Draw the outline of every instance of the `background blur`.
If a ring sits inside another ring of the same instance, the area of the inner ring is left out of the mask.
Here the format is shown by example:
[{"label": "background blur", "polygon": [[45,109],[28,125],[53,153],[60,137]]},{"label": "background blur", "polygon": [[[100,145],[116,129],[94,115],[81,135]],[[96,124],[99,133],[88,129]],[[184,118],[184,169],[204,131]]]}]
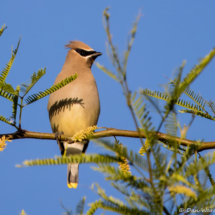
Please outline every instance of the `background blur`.
[{"label": "background blur", "polygon": [[[111,63],[106,53],[105,43],[107,39],[102,22],[102,13],[107,6],[111,6],[110,11],[110,25],[114,43],[118,45],[121,56],[127,44],[128,34],[139,11],[142,7],[142,16],[139,23],[137,33],[128,64],[128,83],[132,92],[141,88],[163,91],[163,85],[169,81],[162,74],[170,78],[185,59],[187,62],[183,74],[183,78],[194,65],[198,63],[198,59],[205,56],[215,45],[214,11],[215,1],[155,1],[151,2],[142,0],[130,1],[34,1],[17,1],[9,0],[0,2],[1,13],[0,18],[0,25],[4,24],[8,27],[0,38],[0,71],[2,71],[11,56],[11,44],[15,49],[20,36],[22,36],[18,53],[7,80],[15,87],[28,81],[33,72],[46,67],[47,73],[32,90],[30,94],[46,89],[52,85],[64,62],[67,52],[64,46],[69,40],[79,40],[84,42],[94,49],[103,53],[96,61],[112,70]],[[45,166],[22,168],[16,168],[14,164],[21,164],[25,159],[50,158],[60,154],[56,141],[36,140],[27,139],[14,141],[8,144],[6,149],[0,153],[0,214],[18,214],[23,208],[28,215],[45,214],[61,214],[65,211],[60,204],[60,198],[66,208],[74,210],[78,202],[83,196],[87,196],[87,204],[99,198],[96,194],[89,189],[92,183],[97,182],[105,189],[108,195],[121,197],[104,179],[103,175],[92,170],[89,165],[80,165],[79,184],[76,190],[67,188],[66,175],[67,169],[66,165],[58,166]],[[120,85],[103,73],[94,65],[92,70],[97,82],[101,103],[101,112],[98,124],[100,126],[134,130],[134,124],[124,98]],[[51,132],[47,110],[48,96],[24,108],[22,119],[22,128],[33,131],[42,132]],[[214,85],[215,59],[212,62],[190,87],[208,100],[215,100]],[[209,141],[215,140],[213,133],[215,122],[197,117],[188,132],[188,139],[202,139]],[[4,98],[0,98],[0,115],[11,117],[11,103]],[[119,138],[129,148],[137,151],[140,147],[139,140]],[[104,153],[104,149],[91,142],[87,152]],[[7,124],[0,122],[0,133],[14,132],[15,130]],[[189,123],[192,118],[189,114],[179,115],[181,124]],[[161,117],[157,114],[152,113],[153,126],[158,126]],[[210,168],[214,176],[214,170]],[[161,131],[165,131],[163,127]]]}]

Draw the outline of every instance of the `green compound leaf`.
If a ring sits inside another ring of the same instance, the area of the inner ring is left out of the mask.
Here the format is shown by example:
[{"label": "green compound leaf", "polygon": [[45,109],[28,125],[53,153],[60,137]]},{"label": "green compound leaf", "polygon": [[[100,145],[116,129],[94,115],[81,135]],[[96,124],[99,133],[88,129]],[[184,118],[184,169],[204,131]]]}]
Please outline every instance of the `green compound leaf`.
[{"label": "green compound leaf", "polygon": [[[151,91],[147,89],[141,91],[142,94],[145,95],[159,99],[167,101],[170,101],[170,96],[168,94],[159,92],[160,91]],[[190,102],[180,99],[178,99],[175,104],[181,106],[185,108],[190,109],[195,111],[195,110],[199,111],[203,113],[202,110],[202,108],[198,105],[191,104]]]},{"label": "green compound leaf", "polygon": [[96,66],[101,70],[112,78],[116,81],[119,82],[119,80],[116,75],[107,69],[103,66],[98,63],[96,63]]},{"label": "green compound leaf", "polygon": [[12,125],[12,123],[7,119],[3,116],[1,114],[0,119],[0,121],[2,121],[10,125]]},{"label": "green compound leaf", "polygon": [[1,96],[9,100],[9,101],[13,101],[14,95],[7,92],[5,92],[5,91],[0,89],[0,96]]},{"label": "green compound leaf", "polygon": [[79,202],[76,208],[76,213],[75,214],[79,215],[83,215],[85,202],[86,201],[86,197],[83,197]]},{"label": "green compound leaf", "polygon": [[147,211],[132,207],[129,207],[121,201],[111,196],[107,196],[105,192],[102,188],[100,188],[98,184],[96,184],[97,188],[97,191],[95,191],[102,199],[101,201],[101,199],[91,204],[91,208],[88,210],[87,215],[91,215],[95,213],[95,211],[99,208],[106,210],[115,212],[120,214],[133,215],[148,215],[152,213],[148,212]]},{"label": "green compound leaf", "polygon": [[65,156],[62,157],[56,156],[55,159],[40,159],[25,161],[24,160],[23,165],[15,165],[18,167],[32,166],[49,165],[61,165],[71,163],[106,163],[117,162],[121,162],[123,161],[119,158],[113,156],[97,154],[83,154],[79,155]]},{"label": "green compound leaf", "polygon": [[[203,98],[198,94],[196,94],[192,89],[191,91],[190,87],[187,87],[183,93],[185,94],[189,97],[198,105],[205,111],[206,111],[204,107],[205,107],[205,102]],[[177,78],[174,79],[176,80],[171,80],[170,78],[170,82],[169,84],[175,85],[176,83]]]},{"label": "green compound leaf", "polygon": [[31,77],[31,81],[32,82],[28,83],[21,84],[21,91],[24,95],[22,96],[25,96],[32,88],[39,80],[46,72],[46,67],[45,69],[41,69],[36,73],[35,71]]},{"label": "green compound leaf", "polygon": [[197,77],[210,62],[214,57],[215,55],[215,47],[210,53],[201,60],[199,64],[194,67],[186,76],[182,82],[180,83],[178,91],[179,94],[183,93],[186,89]]},{"label": "green compound leaf", "polygon": [[140,95],[137,99],[136,96],[137,93],[135,92],[132,97],[131,100],[132,106],[137,117],[140,123],[142,128],[147,128],[148,130],[151,126],[153,124],[149,121],[151,121],[151,117],[147,116],[149,115],[149,111],[146,110],[146,104],[144,104],[141,96]]},{"label": "green compound leaf", "polygon": [[19,46],[21,38],[20,38],[18,42],[17,48],[13,51],[12,50],[12,55],[10,60],[9,61],[6,65],[6,66],[2,72],[0,74],[0,82],[5,82],[5,80],[12,66],[16,56]]},{"label": "green compound leaf", "polygon": [[20,89],[20,86],[17,86],[16,90],[16,94],[18,94],[13,97],[12,112],[12,117],[11,117],[13,120],[15,124],[16,122],[17,109],[18,103]]},{"label": "green compound leaf", "polygon": [[5,24],[1,26],[3,27],[0,29],[0,37],[2,35],[4,31],[7,27],[5,27]]},{"label": "green compound leaf", "polygon": [[215,102],[211,100],[209,102],[205,101],[207,106],[210,108],[214,116],[215,114]]},{"label": "green compound leaf", "polygon": [[210,115],[207,113],[202,112],[200,111],[194,110],[190,110],[184,109],[186,110],[179,110],[180,113],[189,113],[197,115],[202,117],[205,118],[212,120],[214,120],[215,122],[215,118]]},{"label": "green compound leaf", "polygon": [[58,84],[54,85],[48,89],[43,92],[40,92],[27,97],[26,102],[27,104],[26,105],[30,104],[38,100],[43,98],[60,89],[66,85],[70,83],[76,79],[77,78],[77,74],[73,75],[69,77],[68,77],[60,82]]},{"label": "green compound leaf", "polygon": [[0,90],[2,90],[8,93],[15,95],[17,95],[17,93],[10,84],[8,84],[5,82],[0,82]]}]

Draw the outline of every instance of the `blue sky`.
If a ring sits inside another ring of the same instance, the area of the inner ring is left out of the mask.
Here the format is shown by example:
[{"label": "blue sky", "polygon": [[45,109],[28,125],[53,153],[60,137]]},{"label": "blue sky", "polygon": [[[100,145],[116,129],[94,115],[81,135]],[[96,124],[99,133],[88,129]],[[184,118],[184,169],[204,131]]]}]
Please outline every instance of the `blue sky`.
[{"label": "blue sky", "polygon": [[[15,48],[20,36],[22,36],[19,50],[13,66],[7,79],[14,87],[29,80],[33,72],[46,67],[47,73],[30,92],[34,93],[46,89],[52,85],[57,75],[61,71],[67,52],[64,46],[69,40],[81,40],[96,50],[104,54],[96,60],[101,64],[113,70],[111,63],[106,52],[105,44],[107,40],[102,21],[102,13],[106,7],[110,5],[110,25],[114,43],[118,45],[119,52],[121,56],[127,44],[128,34],[137,15],[139,10],[142,9],[142,16],[139,23],[136,37],[128,63],[128,83],[132,92],[141,88],[163,91],[162,85],[168,82],[164,75],[171,78],[178,67],[182,64],[183,59],[187,61],[183,74],[183,78],[197,62],[199,58],[204,57],[215,45],[214,11],[215,1],[155,1],[151,2],[142,0],[130,1],[57,1],[0,1],[1,15],[1,26],[5,23],[8,28],[0,38],[1,71],[11,57],[11,44]],[[89,165],[81,165],[79,177],[79,187],[75,190],[67,188],[66,177],[67,166],[49,166],[21,168],[15,168],[15,164],[19,164],[28,159],[45,158],[60,155],[57,143],[53,141],[24,139],[26,140],[16,140],[8,144],[6,149],[0,153],[0,170],[1,174],[0,181],[1,190],[0,195],[0,214],[18,214],[23,208],[28,215],[45,214],[60,214],[64,211],[60,204],[60,198],[66,208],[74,209],[78,202],[83,196],[87,196],[87,203],[92,202],[99,197],[89,189],[92,183],[97,182],[111,195],[121,197],[116,191],[112,189],[104,179],[103,175],[92,170]],[[93,66],[92,70],[96,80],[99,92],[101,104],[101,111],[98,126],[102,126],[122,129],[135,130],[134,124],[128,109],[120,86],[95,66]],[[23,112],[22,123],[23,129],[40,132],[51,132],[47,110],[48,97],[26,107]],[[214,85],[215,59],[210,64],[191,86],[191,88],[208,100],[215,100],[214,91]],[[188,139],[203,139],[207,141],[213,141],[214,122],[197,117],[188,133]],[[11,103],[0,97],[0,115],[11,116]],[[127,147],[137,151],[140,147],[139,141],[131,139],[119,138]],[[106,151],[91,142],[86,152],[102,153]],[[0,121],[0,133],[14,132],[16,130]],[[179,115],[181,124],[188,123],[191,119],[190,114]],[[159,124],[160,118],[158,114],[152,113],[152,119],[155,126]],[[213,176],[215,174],[211,167]]]}]

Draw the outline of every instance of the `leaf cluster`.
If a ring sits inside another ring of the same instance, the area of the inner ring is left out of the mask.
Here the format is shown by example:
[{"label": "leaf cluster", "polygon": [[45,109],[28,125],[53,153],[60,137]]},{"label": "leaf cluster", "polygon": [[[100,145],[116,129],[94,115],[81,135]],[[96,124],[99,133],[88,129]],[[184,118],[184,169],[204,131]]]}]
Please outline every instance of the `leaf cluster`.
[{"label": "leaf cluster", "polygon": [[[164,100],[168,103],[167,104],[165,108],[167,108],[167,112],[172,109],[172,104],[180,106],[184,108],[184,109],[178,111],[181,113],[189,113],[212,120],[215,120],[214,116],[215,114],[215,106],[213,101],[211,99],[209,102],[204,99],[201,95],[196,93],[192,90],[191,90],[189,86],[201,73],[204,69],[211,61],[214,58],[215,54],[215,48],[210,51],[210,53],[203,58],[201,60],[186,76],[182,82],[181,79],[181,74],[184,67],[185,63],[179,68],[179,73],[177,77],[173,80],[170,79],[170,82],[167,84],[172,85],[173,89],[171,92],[164,92],[164,93],[156,91],[151,91],[147,89],[143,90],[140,91],[140,95],[141,94],[146,97],[146,98],[151,97],[158,99]],[[178,97],[180,97],[182,93],[183,93],[195,102],[195,104],[190,103],[190,101],[181,99]],[[205,106],[208,106],[212,112],[213,116],[208,113]],[[166,116],[168,115],[167,113]]]},{"label": "leaf cluster", "polygon": [[[26,104],[23,103],[24,98],[38,81],[44,76],[46,72],[46,68],[38,70],[38,73],[34,72],[30,79],[29,83],[22,83],[21,85],[17,85],[16,89],[14,89],[11,85],[6,82],[6,79],[9,73],[14,62],[15,58],[17,54],[21,39],[20,37],[16,49],[12,51],[12,53],[11,57],[9,61],[6,65],[2,72],[0,72],[0,96],[12,102],[12,116],[9,118],[3,117],[5,116],[0,115],[0,121],[2,121],[8,124],[13,126],[18,129],[21,129],[21,119],[22,111],[25,106],[30,104],[43,98],[58,90],[68,84],[75,80],[77,78],[77,74],[70,76],[58,83],[43,91],[31,95],[26,98]],[[20,110],[19,119],[19,124],[16,123],[16,121],[18,108],[18,106]],[[0,30],[0,37],[6,28],[4,24]]]}]

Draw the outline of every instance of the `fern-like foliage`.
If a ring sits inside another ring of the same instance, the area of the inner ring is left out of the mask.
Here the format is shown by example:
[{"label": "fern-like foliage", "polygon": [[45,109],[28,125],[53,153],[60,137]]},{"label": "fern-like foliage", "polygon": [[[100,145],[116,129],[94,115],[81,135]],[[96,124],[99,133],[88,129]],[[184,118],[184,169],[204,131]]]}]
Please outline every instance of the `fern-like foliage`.
[{"label": "fern-like foliage", "polygon": [[194,91],[189,88],[191,87],[187,87],[184,92],[188,97],[189,97],[198,105],[205,111],[205,102],[200,95],[195,93]]},{"label": "fern-like foliage", "polygon": [[[164,100],[169,102],[171,100],[170,95],[166,94],[168,93],[163,93],[156,91],[151,91],[147,89],[143,90],[141,92],[142,95],[145,95],[159,99]],[[175,104],[191,110],[195,110],[199,111],[203,113],[203,111],[201,107],[201,106],[193,104],[192,104],[189,102],[182,99],[178,99],[175,103]]]},{"label": "fern-like foliage", "polygon": [[[126,200],[131,207],[135,208],[139,207],[140,208],[144,207],[148,209],[149,211],[150,209],[150,208],[149,204],[145,201],[143,200],[145,199],[140,198],[140,195],[134,191],[131,191],[131,194],[127,197],[125,197]],[[118,186],[119,188],[119,185]]]},{"label": "fern-like foliage", "polygon": [[[210,174],[209,166],[206,166],[204,169],[205,172],[212,186],[215,187],[215,182],[211,173]],[[197,174],[195,178],[194,176],[194,179],[197,184],[195,184],[199,187],[200,191],[202,188],[200,184],[200,182],[197,177]],[[202,157],[199,153],[199,159],[201,159],[204,163],[204,160],[205,162],[204,157]]]},{"label": "fern-like foliage", "polygon": [[17,95],[17,93],[11,85],[6,83],[7,82],[0,82],[0,90],[2,90],[13,95]]},{"label": "fern-like foliage", "polygon": [[2,121],[10,125],[12,125],[12,123],[8,120],[10,119],[7,119],[3,116],[1,114],[0,119],[0,121]]},{"label": "fern-like foliage", "polygon": [[215,116],[215,101],[210,100],[209,102],[205,101],[207,106],[210,108],[214,116]]},{"label": "fern-like foliage", "polygon": [[[100,200],[93,203],[87,213],[87,215],[89,215],[94,214],[97,209],[99,208],[110,211],[115,212],[120,214],[133,215],[145,215],[152,214],[138,208],[133,208],[128,206],[118,199],[116,199],[111,196],[110,197],[106,195],[105,191],[97,184],[95,184],[97,188],[97,193],[103,200],[100,199]],[[93,187],[92,188],[93,190]]]},{"label": "fern-like foliage", "polygon": [[[93,139],[92,141],[108,150],[112,151],[113,152],[118,154],[117,158],[118,157],[122,157],[126,158],[129,162],[136,165],[142,169],[146,171],[148,171],[147,166],[147,161],[138,153],[133,153],[133,151],[128,151],[126,147],[121,150],[116,144],[114,144],[107,140],[101,139]],[[123,160],[119,161],[122,162],[123,162]]]},{"label": "fern-like foliage", "polygon": [[151,119],[152,118],[147,115],[149,115],[149,111],[146,111],[146,104],[143,104],[143,102],[142,97],[138,96],[140,97],[136,98],[137,93],[135,92],[132,97],[131,99],[132,105],[133,108],[136,114],[136,115],[138,118],[142,128],[148,129],[149,130],[152,124],[150,121]]},{"label": "fern-like foliage", "polygon": [[6,65],[6,66],[2,72],[0,74],[0,82],[5,82],[5,80],[11,68],[14,61],[19,47],[20,41],[22,39],[19,39],[17,47],[13,52],[12,50],[12,55],[10,60],[9,61]]},{"label": "fern-like foliage", "polygon": [[4,25],[6,24],[2,25],[2,28],[0,30],[0,37],[2,35],[4,31],[7,27]]},{"label": "fern-like foliage", "polygon": [[214,164],[215,162],[215,152],[211,153],[208,153],[200,158],[198,161],[199,162],[194,162],[190,163],[190,165],[186,167],[185,172],[186,173],[184,173],[186,177],[190,177],[188,176],[193,175],[197,172],[201,172],[200,171],[205,169],[205,168],[210,166]]},{"label": "fern-like foliage", "polygon": [[5,92],[5,91],[0,89],[0,96],[1,96],[9,100],[9,101],[13,101],[14,95],[7,92]]},{"label": "fern-like foliage", "polygon": [[166,133],[172,136],[177,136],[177,124],[176,115],[173,111],[166,120],[166,126],[165,124],[166,129]]},{"label": "fern-like foliage", "polygon": [[[198,94],[197,94],[192,90],[191,90],[189,86],[188,86],[183,93],[185,94],[195,102],[198,106],[202,108],[202,110],[206,111],[205,108],[205,100]],[[175,85],[177,78],[176,76],[175,80],[171,80],[170,78],[170,82],[169,84]]]},{"label": "fern-like foliage", "polygon": [[[184,113],[193,113],[196,115],[207,118],[213,120],[213,117],[209,115],[205,109],[205,105],[206,101],[199,95],[195,94],[189,87],[189,86],[203,70],[214,57],[215,55],[215,47],[206,57],[201,60],[199,64],[194,67],[186,76],[182,82],[181,81],[181,76],[183,68],[185,64],[184,62],[180,68],[178,76],[174,80],[170,80],[170,85],[171,83],[173,87],[172,91],[171,89],[168,93],[162,93],[154,91],[154,92],[147,89],[144,90],[140,93],[143,94],[143,95],[153,97],[167,101],[167,105],[165,107],[167,111],[165,116],[164,119],[168,116],[169,112],[173,110],[173,107],[175,104],[183,107],[187,109],[179,112]],[[190,102],[179,99],[179,98],[182,93],[184,93],[189,97],[196,103],[195,105],[191,104],[190,103]],[[210,102],[209,107],[210,107],[214,104]],[[162,122],[159,127],[159,129],[162,124]],[[212,111],[213,113],[213,108]]]},{"label": "fern-like foliage", "polygon": [[46,68],[44,69],[42,69],[37,72],[37,74],[35,71],[31,77],[31,81],[32,82],[28,83],[21,84],[21,91],[24,95],[22,96],[25,96],[32,88],[39,80],[46,72]]},{"label": "fern-like foliage", "polygon": [[[180,172],[183,172],[183,169],[186,169],[186,165],[191,158],[195,151],[197,151],[199,147],[201,144],[201,142],[197,141],[196,143],[191,145],[188,147],[187,147],[185,151],[181,157],[181,160],[178,161],[178,168],[176,172],[178,174],[180,174]],[[169,162],[168,166],[169,168],[171,164],[170,164],[171,162],[169,160]],[[168,170],[170,173],[169,169],[168,167]]]},{"label": "fern-like foliage", "polygon": [[[185,60],[181,66],[180,66],[176,81],[174,86],[172,86],[172,88],[169,86],[167,91],[170,96],[170,99],[164,107],[166,109],[165,113],[165,117],[164,117],[162,122],[165,120],[171,111],[174,111],[174,108],[175,104],[179,98],[181,94],[179,90],[181,78],[183,69],[185,65]],[[160,124],[162,125],[162,123]]]},{"label": "fern-like foliage", "polygon": [[[180,206],[182,208],[191,202],[194,208],[196,208],[195,203],[199,206],[201,201],[198,197],[199,194],[205,198],[203,208],[205,208],[209,206],[214,195],[214,192],[210,193],[210,197],[204,194],[209,192],[204,189],[199,189],[200,184],[198,186],[190,182],[189,177],[201,171],[206,167],[215,162],[215,152],[212,156],[210,153],[204,157],[204,160],[199,158],[198,162],[192,160],[188,165],[188,161],[191,157],[194,151],[198,150],[200,143],[196,145],[191,145],[183,155],[180,162],[175,153],[172,154],[172,158],[168,163],[166,159],[166,155],[162,153],[159,146],[155,144],[150,148],[153,155],[155,163],[152,170],[153,178],[156,182],[153,189],[148,182],[143,178],[127,174],[127,175],[121,170],[108,164],[99,164],[98,167],[92,168],[104,173],[107,175],[106,180],[117,181],[121,182],[120,184],[116,183],[112,184],[119,192],[126,196],[126,200],[132,209],[136,209],[131,213],[135,213],[137,209],[139,214],[148,212],[157,214],[163,206],[162,199],[169,199],[166,197],[166,189],[171,190],[171,197],[169,201],[175,196],[181,195],[184,203]],[[120,201],[109,197],[103,192],[105,191],[99,189],[98,193],[102,199],[93,203],[89,211],[89,214],[93,214],[98,208],[116,212],[123,214],[129,214],[130,212],[129,207]],[[172,127],[167,129],[168,133],[175,135],[177,126],[175,117],[170,114],[167,124]],[[117,151],[117,147],[115,147],[109,143],[106,142],[102,144],[106,148],[112,151]],[[125,150],[124,157],[127,157],[130,162],[128,154]],[[135,190],[130,192],[125,188],[129,187]],[[168,209],[173,212],[174,208],[175,207]],[[171,201],[172,206],[176,204]],[[119,209],[123,206],[124,210]],[[132,166],[136,163],[133,161]],[[125,186],[121,184],[125,182]],[[176,146],[172,145],[173,149]],[[141,211],[138,207],[141,207]]]},{"label": "fern-like foliage", "polygon": [[17,110],[18,104],[19,94],[20,90],[20,86],[17,86],[16,90],[16,94],[13,98],[12,109],[12,114],[11,118],[13,119],[15,125],[16,123]]},{"label": "fern-like foliage", "polygon": [[178,91],[179,94],[183,93],[186,89],[200,74],[203,70],[210,62],[214,57],[215,55],[215,47],[208,55],[201,59],[200,63],[193,68],[186,76],[182,82],[180,84]]},{"label": "fern-like foliage", "polygon": [[[215,203],[215,199],[214,201],[213,197],[215,194],[215,189],[212,187],[208,189],[206,189],[203,191],[198,193],[197,199],[191,199],[191,197],[187,203],[189,204],[189,208],[191,208],[197,211],[199,207],[202,211],[208,214],[211,214],[210,211],[213,212],[213,210],[209,208],[214,208]],[[180,208],[183,208],[184,204],[184,201],[182,204],[178,205],[175,211],[179,211]],[[208,203],[205,203],[206,202]]]},{"label": "fern-like foliage", "polygon": [[137,29],[138,24],[140,19],[140,14],[136,19],[136,20],[133,24],[133,28],[131,30],[131,35],[128,41],[127,48],[128,49],[124,52],[123,67],[123,76],[126,76],[126,72],[128,59],[130,54],[131,50],[135,37]]},{"label": "fern-like foliage", "polygon": [[57,84],[42,92],[37,93],[27,97],[26,101],[26,105],[30,104],[38,100],[43,98],[56,91],[68,84],[75,80],[77,78],[77,74],[76,74],[74,75],[73,75],[63,80]]},{"label": "fern-like foliage", "polygon": [[130,194],[130,190],[124,185],[120,183],[115,182],[111,182],[111,184],[114,188],[118,190],[126,196],[129,196]]},{"label": "fern-like foliage", "polygon": [[[161,147],[167,148],[165,149],[172,151],[173,153],[175,149],[170,145],[173,145],[168,143],[170,142],[161,141],[157,142],[161,145],[163,146]],[[184,148],[181,148],[183,147],[178,145],[177,152],[179,154],[183,155]]]},{"label": "fern-like foliage", "polygon": [[87,212],[86,215],[94,215],[96,211],[100,206],[103,202],[100,200],[96,200],[95,202],[90,204],[90,208]]},{"label": "fern-like foliage", "polygon": [[98,167],[91,167],[95,170],[104,173],[106,176],[105,180],[117,181],[121,182],[126,183],[126,186],[134,187],[136,189],[141,189],[148,190],[149,184],[145,182],[142,178],[138,177],[136,177],[120,169],[110,165],[111,164],[98,164]]},{"label": "fern-like foliage", "polygon": [[61,165],[71,163],[106,163],[117,162],[121,162],[123,161],[119,158],[113,156],[97,154],[83,154],[79,155],[67,156],[60,157],[56,156],[55,159],[40,159],[25,161],[24,160],[23,165],[15,165],[18,167],[30,166],[47,165]]},{"label": "fern-like foliage", "polygon": [[86,201],[86,197],[83,197],[79,202],[76,208],[76,213],[74,214],[79,215],[83,215],[85,202]]},{"label": "fern-like foliage", "polygon": [[[124,203],[120,200],[106,195],[105,191],[96,185],[98,189],[97,192],[101,199],[93,203],[87,214],[94,214],[98,208],[116,212],[120,214],[158,214],[164,210],[164,205],[171,201],[172,207],[170,208],[165,208],[165,211],[172,211],[173,214],[178,211],[177,203],[171,200],[180,196],[183,203],[179,208],[186,208],[185,206],[191,204],[194,209],[199,207],[206,208],[212,205],[215,203],[214,199],[215,191],[214,189],[198,189],[203,185],[199,184],[198,186],[192,183],[189,178],[194,175],[203,170],[207,167],[215,163],[215,153],[209,153],[197,161],[192,160],[188,163],[192,156],[193,152],[197,150],[201,143],[196,143],[195,145],[191,145],[182,156],[181,159],[177,158],[175,153],[172,154],[171,159],[167,162],[167,156],[161,151],[159,146],[155,144],[150,148],[153,155],[155,163],[152,168],[153,180],[157,182],[154,183],[154,188],[152,188],[149,182],[143,177],[137,177],[133,175],[126,174],[121,170],[113,166],[109,163],[105,164],[99,164],[98,167],[92,168],[104,173],[107,175],[106,180],[117,181],[121,183],[111,183],[115,188],[124,195],[127,202],[128,202],[129,206]],[[117,149],[110,145],[106,144],[106,148],[112,149],[112,151]],[[171,119],[169,124],[175,124],[176,119]],[[176,131],[171,129],[170,133],[175,135]],[[132,188],[129,192],[128,188]],[[165,198],[167,202],[163,202]],[[171,118],[175,117],[170,115]]]},{"label": "fern-like foliage", "polygon": [[105,73],[115,80],[115,81],[119,82],[119,80],[116,75],[107,69],[103,66],[98,63],[96,63],[96,66],[100,69]]},{"label": "fern-like foliage", "polygon": [[131,207],[136,208],[142,208],[143,206],[149,209],[150,209],[150,207],[147,203],[147,202],[143,200],[140,196],[140,195],[137,194],[134,189],[128,188],[128,186],[123,184],[119,183],[112,182],[111,185],[121,193],[125,196],[125,199]]},{"label": "fern-like foliage", "polygon": [[210,115],[207,113],[202,112],[200,111],[194,110],[190,110],[184,109],[186,110],[179,110],[180,113],[188,113],[200,116],[204,118],[211,119],[209,120],[214,120],[215,122],[215,118]]}]

